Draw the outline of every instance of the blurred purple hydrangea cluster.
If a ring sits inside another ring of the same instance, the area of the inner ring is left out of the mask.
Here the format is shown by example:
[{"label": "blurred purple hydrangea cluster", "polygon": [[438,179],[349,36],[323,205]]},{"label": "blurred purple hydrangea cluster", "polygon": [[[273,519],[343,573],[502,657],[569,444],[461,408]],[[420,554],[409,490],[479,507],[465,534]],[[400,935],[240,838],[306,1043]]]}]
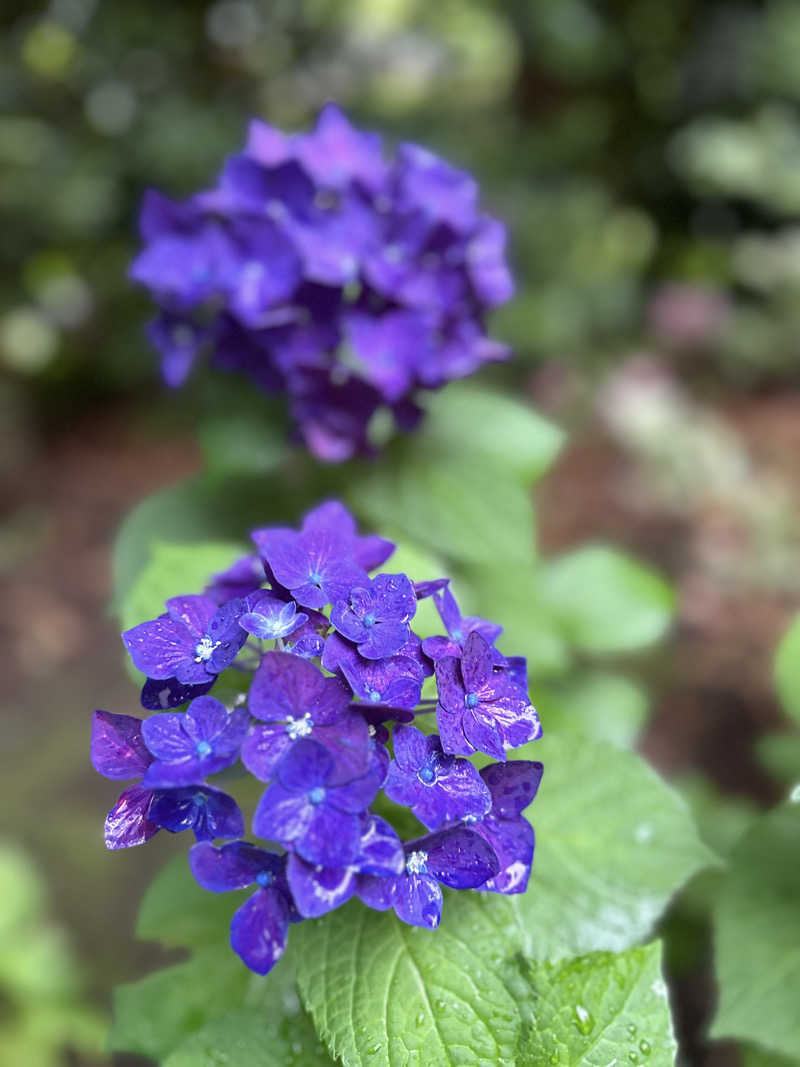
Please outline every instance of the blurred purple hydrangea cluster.
[{"label": "blurred purple hydrangea cluster", "polygon": [[[98,772],[112,779],[141,779],[122,793],[105,823],[106,845],[113,849],[141,844],[160,830],[192,830],[197,841],[190,851],[190,866],[199,884],[215,893],[253,886],[253,895],[235,912],[231,928],[232,947],[253,970],[265,974],[284,952],[289,923],[321,915],[357,895],[369,908],[393,910],[406,923],[435,929],[442,910],[442,886],[518,894],[526,889],[534,851],[534,832],[522,812],[536,794],[543,768],[539,762],[506,760],[506,752],[540,736],[540,723],[529,700],[525,660],[503,656],[493,644],[502,628],[479,617],[462,617],[446,579],[415,583],[405,574],[379,571],[395,548],[388,540],[360,534],[344,505],[331,500],[308,513],[299,531],[283,528],[258,529],[251,534],[257,550],[212,579],[203,594],[172,598],[161,616],[124,632],[123,640],[136,667],[147,676],[141,695],[144,708],[160,713],[145,719],[97,711],[93,720],[92,761]],[[266,847],[244,841],[245,821],[236,800],[207,779],[222,773],[226,784],[248,775],[266,784],[252,817],[252,832]],[[447,635],[419,638],[413,628],[419,600],[432,597]],[[404,842],[385,816],[401,805],[423,829]],[[225,671],[224,701],[207,694]],[[479,769],[468,757],[482,753],[497,761]],[[422,699],[427,679],[432,698]]]},{"label": "blurred purple hydrangea cluster", "polygon": [[174,387],[184,382],[201,352],[209,352],[215,366],[247,373],[262,390],[287,394],[291,415],[305,444],[322,460],[337,462],[369,449],[367,427],[378,408],[388,407],[400,429],[413,428],[420,415],[416,393],[469,375],[486,362],[507,358],[507,348],[486,338],[484,312],[510,298],[513,283],[505,259],[504,225],[480,211],[476,180],[419,146],[405,143],[387,160],[378,134],[357,130],[332,103],[322,110],[312,133],[288,135],[254,119],[244,151],[228,159],[215,187],[177,203],[151,190],[145,197],[140,224],[144,247],[131,266],[131,277],[149,289],[160,309],[148,332],[161,355],[164,379]]}]

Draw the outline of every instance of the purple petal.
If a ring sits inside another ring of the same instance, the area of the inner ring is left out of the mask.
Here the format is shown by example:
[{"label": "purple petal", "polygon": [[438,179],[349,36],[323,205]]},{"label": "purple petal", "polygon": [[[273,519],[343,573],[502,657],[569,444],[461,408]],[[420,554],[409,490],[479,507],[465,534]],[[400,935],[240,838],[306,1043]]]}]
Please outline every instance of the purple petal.
[{"label": "purple petal", "polygon": [[365,811],[374,798],[381,784],[378,770],[371,769],[369,773],[342,785],[329,787],[326,791],[326,803],[340,811],[354,814],[358,814]]},{"label": "purple petal", "polygon": [[374,570],[387,561],[393,553],[396,547],[394,543],[376,535],[366,535],[357,538],[353,550],[354,561],[367,572]]},{"label": "purple petal", "polygon": [[207,634],[214,647],[207,666],[209,673],[220,673],[233,662],[246,640],[247,634],[239,625],[238,619],[245,611],[245,600],[238,598],[220,607],[208,624]]},{"label": "purple petal", "polygon": [[203,695],[214,685],[217,677],[208,677],[206,681],[198,685],[190,685],[179,682],[176,677],[165,679],[158,679],[148,678],[142,689],[141,696],[141,704],[146,710],[162,711],[180,706],[190,700]]},{"label": "purple petal", "polygon": [[329,781],[329,786],[362,777],[367,771],[370,746],[370,735],[366,720],[356,711],[351,711],[346,717],[330,726],[315,727],[312,735],[313,739],[324,745],[335,759],[335,769]]},{"label": "purple petal", "polygon": [[357,815],[347,814],[324,803],[312,807],[312,818],[304,831],[294,842],[296,852],[309,863],[323,867],[344,867],[355,863],[358,857],[360,842],[360,822]]},{"label": "purple petal", "polygon": [[479,773],[492,794],[492,816],[503,819],[516,819],[536,796],[543,773],[543,766],[540,762],[517,760],[513,760],[506,763],[493,764],[483,768]]},{"label": "purple petal", "polygon": [[255,882],[260,874],[266,874],[270,881],[283,878],[284,858],[240,840],[218,848],[207,842],[196,843],[189,851],[189,864],[195,880],[206,890],[219,893],[246,888]]},{"label": "purple petal", "polygon": [[414,583],[414,589],[417,600],[426,599],[434,595],[444,589],[448,586],[450,579],[444,578],[418,582]]},{"label": "purple petal", "polygon": [[406,848],[427,853],[426,867],[427,873],[446,885],[457,889],[476,888],[499,871],[499,862],[493,850],[486,841],[469,828],[456,828],[439,832],[421,839]]},{"label": "purple petal", "polygon": [[385,820],[375,815],[368,815],[366,821],[366,828],[362,828],[358,869],[361,874],[383,877],[401,874],[405,866],[405,857],[402,844],[396,832]]},{"label": "purple petal", "polygon": [[465,640],[461,664],[462,673],[465,687],[468,692],[478,690],[491,678],[494,664],[494,659],[491,648],[483,636],[474,630]]},{"label": "purple petal", "polygon": [[355,891],[356,883],[356,874],[351,868],[320,868],[308,863],[295,854],[290,854],[287,865],[288,883],[297,908],[304,917],[311,918],[320,916],[338,907],[351,897]]},{"label": "purple petal", "polygon": [[218,790],[204,786],[172,789],[156,792],[149,814],[153,822],[175,834],[189,828],[193,830],[197,840],[211,840],[215,838],[233,838],[242,836],[244,832],[244,822],[241,812],[233,798]]},{"label": "purple petal", "polygon": [[231,946],[249,968],[259,975],[265,975],[282,956],[287,943],[289,920],[289,909],[283,893],[270,889],[260,889],[235,912],[231,924]]},{"label": "purple petal", "polygon": [[260,838],[278,841],[285,845],[290,844],[303,834],[311,823],[316,810],[304,794],[287,791],[279,782],[274,782],[263,794],[257,806],[253,820],[253,832]]},{"label": "purple petal", "polygon": [[290,791],[305,792],[317,786],[324,786],[335,770],[335,760],[327,748],[315,741],[307,738],[300,738],[291,748],[279,769],[279,778],[282,785]]},{"label": "purple petal", "polygon": [[150,678],[165,679],[177,676],[184,684],[197,684],[207,681],[209,676],[203,664],[194,662],[196,639],[182,622],[163,616],[158,619],[142,623],[124,632],[122,638],[135,667]]},{"label": "purple petal", "polygon": [[433,878],[422,875],[407,875],[396,880],[393,902],[395,912],[400,919],[408,924],[433,929],[439,926],[443,901],[442,891]]},{"label": "purple petal", "polygon": [[247,555],[235,561],[227,570],[216,573],[204,591],[204,595],[221,605],[231,599],[245,597],[260,589],[264,582],[265,576],[263,563],[257,555]]},{"label": "purple petal", "polygon": [[500,867],[499,872],[480,887],[485,890],[507,894],[515,894],[525,892],[528,883],[534,853],[535,837],[532,826],[522,817],[515,819],[496,819],[490,815],[481,821],[475,823],[472,830],[486,840],[497,856]]},{"label": "purple petal", "polygon": [[392,907],[394,900],[397,885],[404,879],[400,877],[363,875],[358,877],[356,885],[356,894],[366,906],[378,911],[385,911]]},{"label": "purple petal", "polygon": [[409,634],[408,623],[391,621],[380,621],[371,627],[365,639],[359,645],[359,651],[362,656],[369,659],[379,659],[390,656],[397,652],[406,644]]},{"label": "purple petal", "polygon": [[461,719],[461,724],[465,737],[474,750],[482,752],[498,760],[506,760],[505,748],[499,726],[492,714],[494,705],[488,705],[474,709],[467,709]]},{"label": "purple petal", "polygon": [[446,711],[452,715],[460,717],[465,707],[465,689],[462,681],[460,661],[454,657],[445,657],[435,662],[435,672],[439,704]]},{"label": "purple petal", "polygon": [[443,750],[450,754],[468,756],[476,751],[475,747],[466,738],[463,727],[464,712],[453,713],[439,704],[436,710],[437,727]]},{"label": "purple petal", "polygon": [[251,686],[248,704],[253,715],[265,721],[284,721],[290,718],[302,718],[307,711],[316,722],[330,722],[343,715],[348,702],[347,691],[335,679],[326,679],[315,665],[291,653],[272,651],[264,654]]},{"label": "purple petal", "polygon": [[[178,761],[195,756],[196,744],[187,734],[184,728],[185,712],[160,714],[153,716],[142,723],[142,733],[145,744],[154,757],[165,762]],[[219,703],[214,698],[205,697],[200,700],[213,700],[215,704]]]},{"label": "purple petal", "polygon": [[115,714],[99,710],[94,713],[92,721],[91,760],[94,767],[98,772],[108,778],[122,780],[140,777],[146,770],[152,760],[142,737],[142,720],[131,716]]},{"label": "purple petal", "polygon": [[241,758],[246,768],[258,779],[265,782],[273,778],[278,764],[293,743],[284,723],[271,723],[269,724],[254,724],[242,745]]},{"label": "purple petal", "polygon": [[171,598],[165,602],[169,618],[186,626],[193,636],[199,639],[207,633],[209,624],[217,611],[217,605],[208,597],[195,594]]},{"label": "purple petal", "polygon": [[139,786],[132,786],[122,793],[106,818],[104,832],[106,847],[111,850],[130,847],[145,843],[161,828],[148,818],[154,795],[152,791],[143,789]]},{"label": "purple petal", "polygon": [[428,758],[429,750],[427,737],[419,730],[412,726],[399,726],[395,729],[393,742],[395,761],[400,770],[407,773],[416,773]]},{"label": "purple petal", "polygon": [[250,725],[250,714],[244,707],[237,707],[230,711],[219,701],[211,697],[202,697],[192,702],[184,716],[184,729],[187,735],[197,746],[204,742],[212,746],[214,755],[222,757],[237,754]]},{"label": "purple petal", "polygon": [[470,240],[466,252],[466,262],[469,276],[478,298],[486,307],[493,307],[505,302],[512,296],[514,287],[512,277],[505,259],[506,249],[506,231],[501,222],[485,217],[474,235]]}]

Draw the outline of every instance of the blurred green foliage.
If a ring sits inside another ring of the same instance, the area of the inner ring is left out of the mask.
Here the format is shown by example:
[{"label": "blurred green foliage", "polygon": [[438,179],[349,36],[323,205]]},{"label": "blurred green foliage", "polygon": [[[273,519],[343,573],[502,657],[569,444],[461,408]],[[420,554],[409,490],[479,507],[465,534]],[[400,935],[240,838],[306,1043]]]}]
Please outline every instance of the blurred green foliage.
[{"label": "blurred green foliage", "polygon": [[713,4],[627,0],[602,5],[583,0],[445,0],[434,5],[417,0],[222,0],[164,5],[150,0],[54,0],[48,5],[9,5],[0,16],[0,210],[4,215],[3,287],[0,291],[0,363],[33,388],[52,414],[153,383],[156,365],[141,333],[147,302],[126,283],[125,270],[134,246],[137,203],[147,184],[181,195],[209,181],[224,155],[240,144],[247,116],[258,113],[281,125],[304,125],[326,98],[336,98],[360,120],[395,136],[419,139],[475,170],[512,234],[520,295],[498,317],[497,328],[512,342],[520,358],[511,374],[538,358],[569,358],[593,364],[619,351],[619,342],[646,335],[669,347],[688,349],[738,381],[793,372],[799,319],[800,233],[793,221],[800,203],[800,85],[795,58],[800,34],[800,8],[790,0]]}]

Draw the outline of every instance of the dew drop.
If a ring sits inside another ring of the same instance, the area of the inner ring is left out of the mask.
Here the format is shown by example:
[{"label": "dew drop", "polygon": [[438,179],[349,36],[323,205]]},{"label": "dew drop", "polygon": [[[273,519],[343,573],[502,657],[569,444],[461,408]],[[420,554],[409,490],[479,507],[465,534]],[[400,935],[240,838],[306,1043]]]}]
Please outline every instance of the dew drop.
[{"label": "dew drop", "polygon": [[635,1024],[628,1024],[627,1028],[627,1032],[633,1037],[637,1034],[637,1028]]},{"label": "dew drop", "polygon": [[371,1056],[376,1054],[380,1051],[382,1047],[380,1043],[376,1043],[366,1048],[366,1054]]},{"label": "dew drop", "polygon": [[560,1052],[557,1048],[551,1055],[549,1059],[550,1063],[555,1065],[560,1062]]},{"label": "dew drop", "polygon": [[651,1047],[650,1043],[646,1039],[642,1039],[639,1044],[639,1049],[644,1056],[649,1056],[651,1051]]},{"label": "dew drop", "polygon": [[587,1036],[590,1034],[594,1026],[594,1019],[590,1013],[583,1005],[579,1004],[575,1006],[575,1024],[578,1030],[582,1035]]},{"label": "dew drop", "polygon": [[628,1053],[628,1058],[631,1063],[637,1063],[639,1059],[638,1053],[636,1051],[632,1051]]},{"label": "dew drop", "polygon": [[415,1022],[418,1027],[423,1025],[425,1021],[425,1013],[421,1013],[416,1016]]},{"label": "dew drop", "polygon": [[446,1002],[440,999],[435,1002],[436,1009],[442,1011],[446,1009]]}]

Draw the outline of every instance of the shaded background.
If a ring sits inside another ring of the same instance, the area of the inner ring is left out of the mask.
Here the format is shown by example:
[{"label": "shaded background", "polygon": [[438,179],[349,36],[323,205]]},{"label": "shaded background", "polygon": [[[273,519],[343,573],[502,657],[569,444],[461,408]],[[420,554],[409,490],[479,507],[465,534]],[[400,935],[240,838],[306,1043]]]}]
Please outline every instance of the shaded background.
[{"label": "shaded background", "polygon": [[[0,927],[0,1063],[104,1062],[86,1051],[59,1056],[64,1041],[87,1051],[100,1040],[111,987],[154,964],[153,948],[134,942],[131,931],[141,890],[175,845],[162,834],[143,852],[106,854],[99,833],[115,788],[91,773],[87,752],[91,709],[135,710],[136,697],[124,674],[117,626],[107,613],[110,544],[121,517],[144,494],[199,469],[193,428],[219,394],[207,379],[174,396],[162,389],[141,329],[150,309],[124,276],[135,245],[135,212],[145,185],[181,195],[209,182],[225,154],[239,147],[250,114],[289,128],[306,125],[323,101],[333,97],[361,123],[426,144],[477,173],[492,209],[509,223],[519,294],[494,317],[493,334],[514,345],[515,361],[490,375],[525,393],[572,433],[568,449],[536,495],[541,538],[547,552],[602,538],[628,547],[669,575],[679,594],[679,618],[668,645],[637,669],[650,685],[654,705],[640,746],[657,767],[697,797],[714,788],[744,807],[775,802],[783,787],[770,661],[776,641],[800,603],[800,358],[800,64],[800,7],[796,3],[590,2],[583,0],[219,0],[215,3],[55,0],[48,6],[13,4],[0,15],[0,367],[0,475],[5,519],[0,540],[6,697],[0,818],[0,892],[11,901]],[[671,964],[681,978],[679,1018],[688,1063],[736,1065],[735,1049],[704,1044],[701,1027],[711,1008],[703,926],[677,916]]]}]

